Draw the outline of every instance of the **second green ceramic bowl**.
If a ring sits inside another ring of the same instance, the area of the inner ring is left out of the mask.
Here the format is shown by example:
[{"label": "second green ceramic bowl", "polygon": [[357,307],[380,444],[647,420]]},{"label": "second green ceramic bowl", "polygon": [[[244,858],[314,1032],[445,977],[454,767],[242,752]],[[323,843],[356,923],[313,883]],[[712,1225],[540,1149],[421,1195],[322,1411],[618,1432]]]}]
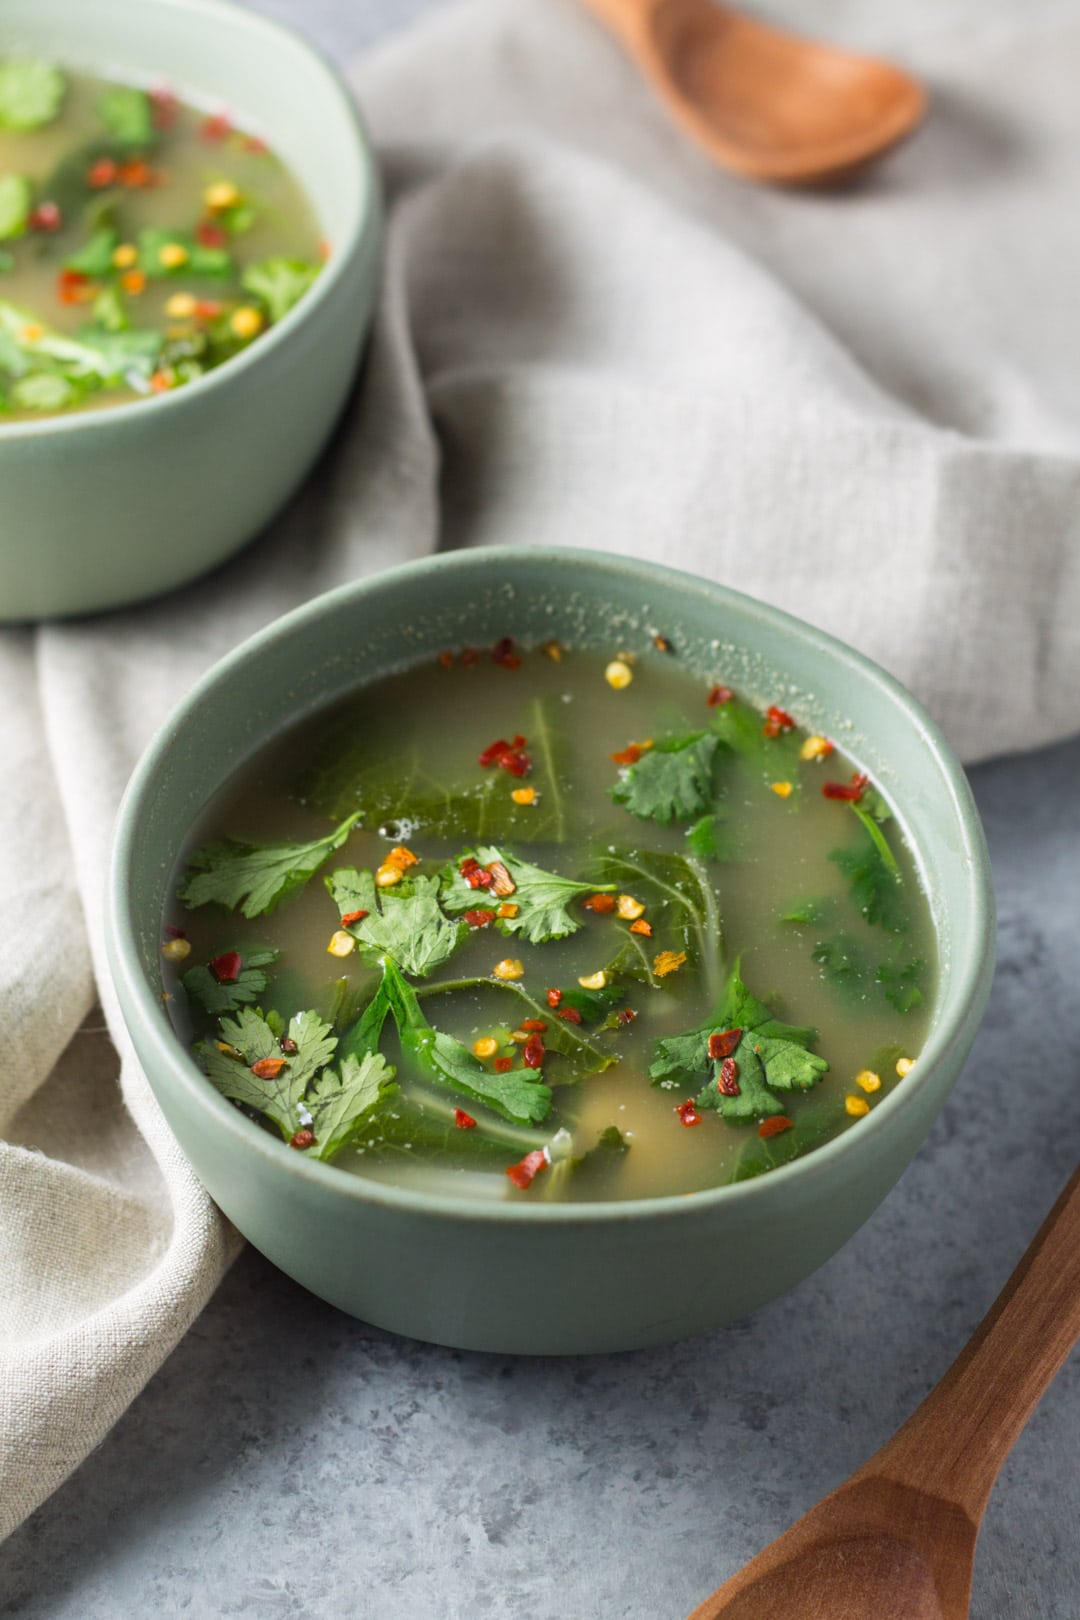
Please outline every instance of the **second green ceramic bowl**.
[{"label": "second green ceramic bowl", "polygon": [[331,247],[331,258],[311,290],[282,322],[229,362],[176,392],[90,411],[0,425],[0,622],[87,613],[156,595],[201,575],[251,539],[293,492],[329,435],[351,384],[373,307],[381,232],[379,188],[371,150],[351,97],[337,75],[299,37],[240,7],[212,0],[5,0],[0,8],[0,53],[29,52],[135,83],[167,83],[200,105],[230,108],[246,127],[264,136],[301,182]]},{"label": "second green ceramic bowl", "polygon": [[[879,669],[826,635],[744,596],[670,569],[584,552],[488,549],[433,558],[339,590],[284,617],[226,659],[185,700],[137,768],[120,813],[109,881],[107,923],[109,956],[122,1009],[152,1087],[194,1169],[227,1215],[270,1259],[308,1288],[353,1314],[407,1335],[471,1349],[543,1353],[602,1351],[650,1345],[710,1330],[747,1312],[803,1279],[855,1232],[895,1182],[935,1119],[970,1049],[988,995],[993,953],[993,903],[985,844],[965,776],[940,734],[911,697]],[[196,818],[235,768],[283,729],[367,680],[455,645],[555,636],[573,646],[645,645],[653,630],[671,636],[689,670],[731,683],[764,706],[781,694],[802,723],[836,737],[897,803],[931,900],[939,938],[940,980],[928,1038],[913,1072],[856,1127],[802,1159],[749,1182],[694,1194],[604,1205],[494,1204],[396,1189],[302,1157],[246,1119],[213,1089],[174,1033],[163,1010],[160,947],[170,876]]]}]

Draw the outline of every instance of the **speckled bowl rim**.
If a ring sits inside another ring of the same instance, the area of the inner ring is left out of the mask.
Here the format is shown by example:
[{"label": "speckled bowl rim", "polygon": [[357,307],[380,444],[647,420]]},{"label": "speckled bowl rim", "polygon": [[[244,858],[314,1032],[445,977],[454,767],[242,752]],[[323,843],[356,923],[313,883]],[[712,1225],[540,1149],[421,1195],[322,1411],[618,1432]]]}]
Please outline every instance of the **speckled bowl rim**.
[{"label": "speckled bowl rim", "polygon": [[[221,16],[255,34],[273,37],[305,58],[324,78],[327,98],[333,98],[356,137],[357,186],[347,197],[348,208],[340,240],[313,284],[287,314],[246,349],[178,390],[117,402],[97,411],[84,411],[0,424],[0,443],[52,435],[106,430],[113,423],[127,418],[134,409],[142,422],[148,410],[160,411],[186,407],[210,389],[221,386],[263,360],[291,336],[343,279],[354,277],[356,254],[369,234],[380,229],[381,211],[380,183],[372,142],[352,93],[334,66],[295,29],[227,0],[129,0],[134,10],[196,15],[209,30]],[[185,84],[185,91],[198,95],[198,86]]]},{"label": "speckled bowl rim", "polygon": [[[168,717],[136,767],[118,813],[107,881],[105,924],[108,961],[123,1005],[139,1009],[142,1036],[154,1055],[147,1070],[152,1090],[163,1083],[149,1072],[157,1065],[206,1112],[208,1127],[234,1134],[238,1145],[237,1175],[243,1174],[243,1153],[259,1153],[279,1167],[282,1176],[311,1180],[342,1198],[395,1211],[448,1217],[458,1222],[563,1225],[678,1220],[712,1206],[771,1199],[778,1186],[828,1181],[847,1156],[863,1151],[868,1134],[891,1130],[893,1120],[928,1083],[956,1044],[969,1045],[971,1026],[985,1004],[994,958],[994,901],[985,839],[966,777],[940,729],[908,690],[873,662],[828,633],[739,591],[668,566],[582,549],[519,546],[476,548],[419,559],[331,590],[279,618],[232,651],[207,672]],[[967,861],[971,938],[976,943],[965,959],[950,961],[952,1014],[944,1028],[941,1008],[934,1007],[929,1034],[912,1072],[855,1127],[786,1165],[747,1181],[689,1193],[604,1203],[516,1204],[397,1188],[296,1154],[244,1116],[212,1087],[160,1012],[160,989],[152,989],[141,971],[135,919],[129,906],[128,879],[132,847],[176,731],[190,723],[234,670],[299,635],[347,602],[360,608],[366,599],[414,578],[430,589],[442,573],[473,565],[504,572],[521,563],[546,561],[564,572],[578,561],[638,581],[644,589],[669,588],[706,595],[730,608],[751,628],[757,623],[810,640],[841,663],[855,679],[879,689],[903,709],[946,780],[948,795],[938,814],[949,808],[961,840],[957,853]]]}]

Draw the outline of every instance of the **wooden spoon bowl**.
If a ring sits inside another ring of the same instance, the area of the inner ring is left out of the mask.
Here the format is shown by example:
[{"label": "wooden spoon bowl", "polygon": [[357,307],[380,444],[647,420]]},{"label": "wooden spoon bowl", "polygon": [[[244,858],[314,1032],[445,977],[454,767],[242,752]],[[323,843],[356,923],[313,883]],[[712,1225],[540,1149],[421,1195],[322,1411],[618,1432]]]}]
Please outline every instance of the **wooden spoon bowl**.
[{"label": "wooden spoon bowl", "polygon": [[680,125],[720,164],[753,180],[792,183],[820,182],[859,168],[911,133],[926,112],[926,93],[911,76],[888,63],[808,41],[751,19],[711,0],[583,0],[624,45]]},{"label": "wooden spoon bowl", "polygon": [[692,1620],[967,1620],[976,1538],[995,1478],[1036,1404],[1080,1335],[1080,1173],[1076,1172],[982,1325],[942,1380],[895,1436],[860,1469],[694,1610]]}]

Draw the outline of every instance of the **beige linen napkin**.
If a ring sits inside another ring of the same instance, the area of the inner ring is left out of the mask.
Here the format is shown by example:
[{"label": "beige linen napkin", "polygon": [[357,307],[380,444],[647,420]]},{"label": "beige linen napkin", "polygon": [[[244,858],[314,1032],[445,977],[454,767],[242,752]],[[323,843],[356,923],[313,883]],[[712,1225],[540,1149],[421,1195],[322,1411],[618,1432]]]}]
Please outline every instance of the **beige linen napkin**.
[{"label": "beige linen napkin", "polygon": [[[363,63],[356,81],[381,145],[391,208],[384,291],[366,373],[338,437],[306,488],[265,538],[216,576],[167,600],[94,622],[0,632],[0,731],[7,787],[0,799],[0,994],[5,1050],[0,1079],[0,1535],[16,1526],[100,1440],[206,1302],[236,1245],[176,1150],[126,1042],[101,958],[101,891],[111,822],[130,768],[167,710],[214,659],[273,616],[324,588],[440,547],[516,541],[582,545],[660,558],[757,593],[855,642],[917,690],[968,759],[1035,744],[1075,729],[1080,665],[1080,496],[1076,198],[1080,193],[1080,21],[897,41],[934,82],[936,114],[917,141],[853,190],[807,194],[753,191],[714,171],[676,136],[615,49],[568,0],[473,0]],[[111,1038],[82,1024],[100,995]]]}]

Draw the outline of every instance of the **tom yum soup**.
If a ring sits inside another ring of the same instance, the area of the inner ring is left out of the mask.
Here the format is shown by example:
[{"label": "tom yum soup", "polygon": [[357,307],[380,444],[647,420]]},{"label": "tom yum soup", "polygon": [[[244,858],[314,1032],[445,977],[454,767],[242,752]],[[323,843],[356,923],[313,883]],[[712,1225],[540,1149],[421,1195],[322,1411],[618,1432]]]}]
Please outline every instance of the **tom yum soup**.
[{"label": "tom yum soup", "polygon": [[171,391],[210,371],[247,347],[287,314],[318,275],[322,253],[313,216],[294,179],[260,138],[235,127],[228,113],[195,108],[168,90],[113,83],[29,57],[0,58],[0,421],[59,413]]},{"label": "tom yum soup", "polygon": [[258,755],[207,812],[181,867],[163,933],[166,997],[175,1025],[215,1088],[293,1150],[376,1180],[491,1199],[584,1201],[685,1193],[760,1175],[859,1125],[917,1061],[935,981],[930,911],[899,823],[881,791],[824,736],[807,733],[779,703],[761,711],[727,687],[689,674],[664,636],[650,647],[604,654],[556,645],[459,650],[365,687]]}]

